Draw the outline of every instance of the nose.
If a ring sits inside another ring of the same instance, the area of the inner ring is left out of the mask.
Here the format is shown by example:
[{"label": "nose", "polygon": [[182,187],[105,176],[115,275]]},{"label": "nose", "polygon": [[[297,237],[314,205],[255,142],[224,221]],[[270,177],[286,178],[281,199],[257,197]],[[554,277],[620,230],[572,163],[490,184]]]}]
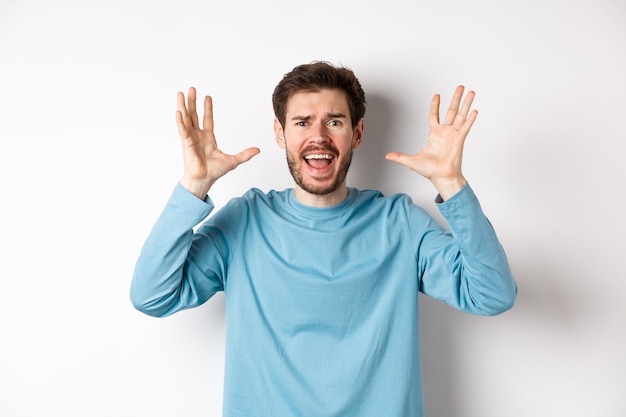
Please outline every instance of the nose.
[{"label": "nose", "polygon": [[309,139],[309,142],[314,143],[323,143],[331,141],[328,134],[327,126],[323,123],[314,123],[311,127]]}]

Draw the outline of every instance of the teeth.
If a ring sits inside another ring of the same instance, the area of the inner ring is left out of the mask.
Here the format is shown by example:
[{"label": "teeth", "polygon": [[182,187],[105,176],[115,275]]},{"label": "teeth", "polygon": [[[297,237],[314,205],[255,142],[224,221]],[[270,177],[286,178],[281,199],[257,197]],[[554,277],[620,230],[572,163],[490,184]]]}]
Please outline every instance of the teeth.
[{"label": "teeth", "polygon": [[313,155],[309,155],[305,156],[305,159],[309,160],[310,159],[332,159],[332,155],[326,154],[311,154]]}]

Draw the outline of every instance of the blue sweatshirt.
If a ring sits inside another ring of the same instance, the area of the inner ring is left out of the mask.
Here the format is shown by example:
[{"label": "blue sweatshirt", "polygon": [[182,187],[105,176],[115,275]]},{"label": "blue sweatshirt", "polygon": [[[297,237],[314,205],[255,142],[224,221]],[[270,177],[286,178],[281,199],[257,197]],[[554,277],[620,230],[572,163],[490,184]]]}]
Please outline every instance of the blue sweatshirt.
[{"label": "blue sweatshirt", "polygon": [[494,316],[512,307],[517,291],[504,251],[469,185],[445,202],[437,204],[449,227],[449,232],[403,194],[386,197],[377,191],[362,191],[350,188],[347,200],[331,208],[315,208],[299,204],[292,189],[264,193],[254,188],[216,212],[194,232],[193,228],[205,219],[214,208],[210,198],[201,201],[178,184],[146,242],[137,263],[131,287],[131,300],[136,308],[149,315],[164,316],[205,303],[216,291],[224,291],[226,302],[226,347],[223,413],[225,417],[298,416],[423,417],[423,406],[418,336],[418,291],[469,313]]}]

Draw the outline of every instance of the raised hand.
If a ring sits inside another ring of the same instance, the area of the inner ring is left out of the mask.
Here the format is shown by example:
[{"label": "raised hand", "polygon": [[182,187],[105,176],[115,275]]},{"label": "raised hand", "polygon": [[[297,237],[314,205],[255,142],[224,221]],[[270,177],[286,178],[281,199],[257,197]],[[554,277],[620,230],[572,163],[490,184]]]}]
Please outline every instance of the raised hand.
[{"label": "raised hand", "polygon": [[177,94],[177,102],[176,121],[180,138],[182,142],[183,152],[184,172],[180,183],[199,198],[204,199],[215,181],[241,164],[248,161],[261,151],[255,147],[248,148],[234,155],[225,154],[217,146],[214,131],[212,100],[210,96],[206,96],[204,100],[204,111],[202,129],[200,126],[196,106],[196,88],[190,87],[188,92],[187,105],[182,91]]},{"label": "raised hand", "polygon": [[478,114],[476,110],[469,111],[475,95],[474,91],[469,91],[461,104],[464,91],[464,86],[458,86],[453,95],[451,103],[445,117],[444,123],[440,123],[439,113],[440,97],[437,93],[432,100],[430,109],[429,122],[430,128],[427,143],[423,150],[413,156],[400,152],[391,152],[386,155],[386,159],[403,165],[418,173],[431,181],[443,199],[446,200],[460,190],[467,182],[462,173],[461,167],[464,142]]}]

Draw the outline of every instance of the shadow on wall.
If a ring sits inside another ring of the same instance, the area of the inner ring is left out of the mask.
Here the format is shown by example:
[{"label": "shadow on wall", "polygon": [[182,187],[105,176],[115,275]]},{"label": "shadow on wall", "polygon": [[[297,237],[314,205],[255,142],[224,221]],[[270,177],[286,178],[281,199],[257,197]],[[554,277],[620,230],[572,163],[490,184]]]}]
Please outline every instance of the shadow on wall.
[{"label": "shadow on wall", "polygon": [[[425,143],[407,143],[414,139],[402,137],[399,119],[405,118],[403,104],[395,102],[383,93],[369,92],[367,98],[367,109],[363,144],[355,153],[348,184],[357,188],[382,190],[386,195],[397,192],[413,193],[416,189],[416,182],[420,181],[421,177],[401,166],[384,159],[385,154],[391,151],[413,152]],[[454,315],[459,314],[448,306],[424,296],[420,296],[419,316],[420,326],[420,343],[425,411],[429,417],[461,417],[461,410],[456,409],[458,395],[455,385],[455,360],[452,348],[453,338],[451,333],[454,326]],[[424,198],[432,203],[434,191],[430,190]],[[425,206],[426,211],[431,212],[432,207]]]},{"label": "shadow on wall", "polygon": [[[513,319],[524,317],[525,325],[531,324],[534,331],[539,330],[554,336],[568,336],[577,334],[579,327],[589,314],[585,310],[584,306],[593,305],[593,300],[587,295],[581,297],[577,288],[577,282],[585,282],[585,278],[575,269],[579,266],[555,266],[555,257],[537,250],[536,245],[528,244],[523,249],[509,254],[510,264],[518,285],[518,295],[514,309],[510,313]],[[549,241],[550,237],[546,236],[544,241]],[[562,285],[569,282],[569,287]]]},{"label": "shadow on wall", "polygon": [[422,149],[426,142],[428,130],[428,108],[415,109],[413,103],[403,103],[395,100],[387,93],[369,90],[367,97],[367,110],[365,118],[365,129],[363,143],[355,152],[348,180],[348,185],[356,188],[381,190],[386,195],[402,192],[411,196],[414,202],[421,206],[438,220],[440,220],[439,212],[433,204],[436,192],[430,182],[416,173],[403,166],[385,159],[387,152],[398,151],[410,154],[415,153]]},{"label": "shadow on wall", "polygon": [[401,145],[396,121],[397,115],[401,109],[400,105],[384,95],[376,92],[367,94],[367,109],[365,119],[365,127],[363,143],[355,152],[347,185],[362,189],[374,189],[386,191],[388,184],[394,184],[397,177],[398,168],[395,164],[385,160],[385,154],[392,150],[399,150]]},{"label": "shadow on wall", "polygon": [[455,357],[453,348],[458,342],[453,335],[454,321],[458,314],[463,314],[440,302],[420,294],[419,303],[420,349],[422,369],[424,404],[425,415],[429,417],[460,417],[464,414],[458,406],[462,403],[459,399],[460,388],[455,384],[458,379],[455,374],[455,369],[459,370],[459,364]]}]

